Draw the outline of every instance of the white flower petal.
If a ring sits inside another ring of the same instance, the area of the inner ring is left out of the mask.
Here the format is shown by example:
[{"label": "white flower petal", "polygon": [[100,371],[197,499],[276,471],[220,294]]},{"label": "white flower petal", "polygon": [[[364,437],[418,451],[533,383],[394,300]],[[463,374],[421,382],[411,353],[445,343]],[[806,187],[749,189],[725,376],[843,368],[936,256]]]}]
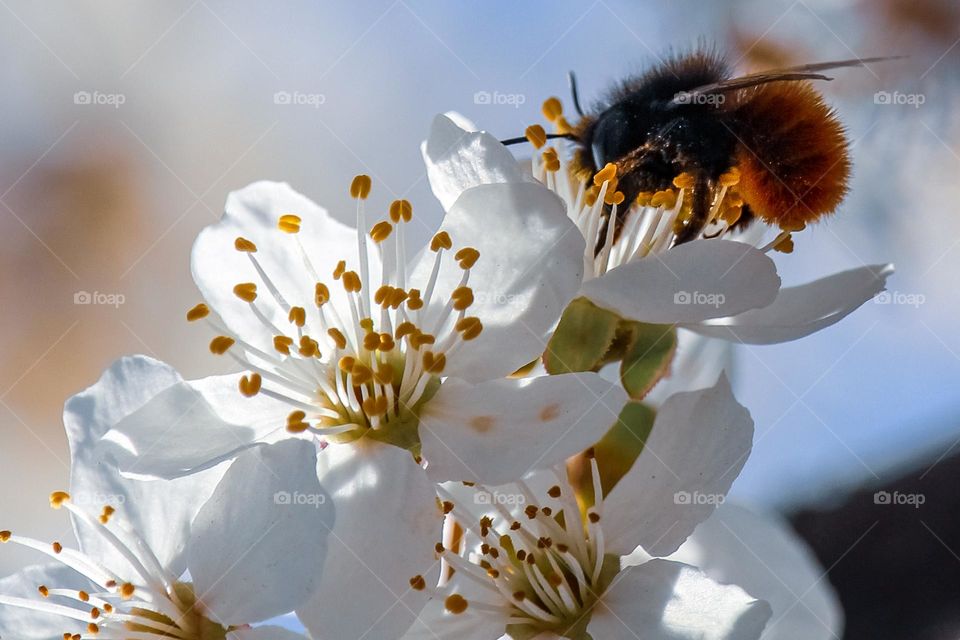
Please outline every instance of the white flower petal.
[{"label": "white flower petal", "polygon": [[[335,220],[322,208],[284,183],[261,181],[228,195],[225,212],[220,221],[204,229],[198,236],[192,251],[192,270],[194,279],[204,299],[223,319],[230,329],[246,341],[269,353],[273,353],[272,337],[293,332],[287,313],[271,292],[251,261],[251,257],[256,259],[287,305],[304,307],[307,314],[307,326],[318,326],[319,319],[314,301],[316,283],[310,274],[296,245],[300,241],[321,279],[328,282],[338,261],[344,259],[355,264],[357,256],[357,235],[354,229]],[[260,320],[247,303],[232,293],[235,285],[248,282],[256,283],[258,296],[253,304],[277,329],[272,329]],[[301,231],[294,236],[281,232],[277,225],[279,216],[293,213],[302,219]],[[254,242],[258,250],[252,254],[237,251],[233,246],[238,236]],[[341,287],[329,286],[335,297],[342,295]]]},{"label": "white flower petal", "polygon": [[227,640],[308,640],[304,635],[276,626],[261,626],[252,628],[234,630],[227,634]]},{"label": "white flower petal", "polygon": [[[51,588],[57,588],[96,591],[96,587],[88,580],[74,570],[59,564],[30,566],[14,574],[0,579],[0,597],[4,596],[32,600],[41,605],[58,604],[74,607],[74,602],[53,596],[49,598],[42,598],[38,592],[38,585],[45,585]],[[21,640],[49,640],[62,637],[65,632],[80,633],[85,632],[86,624],[82,621],[62,616],[16,607],[0,602],[0,637]]]},{"label": "white flower petal", "polygon": [[712,581],[694,568],[683,564],[664,560],[653,560],[641,565],[622,569],[594,611],[587,628],[592,637],[607,640],[748,640],[757,640],[771,614],[769,604],[754,599],[737,586],[722,586]]},{"label": "white flower petal", "polygon": [[602,523],[609,553],[626,555],[640,545],[651,555],[661,556],[673,553],[701,521],[709,517],[743,467],[752,447],[753,423],[748,411],[735,400],[726,377],[722,375],[712,388],[675,394],[667,400],[659,410],[651,433],[641,454],[630,470],[604,500]]},{"label": "white flower petal", "polygon": [[467,640],[492,640],[504,635],[509,617],[507,608],[500,612],[485,610],[480,611],[469,603],[499,603],[498,598],[475,581],[465,578],[455,573],[445,587],[444,594],[456,593],[468,601],[467,610],[459,614],[454,614],[446,610],[443,596],[430,600],[419,614],[418,618],[407,634],[403,636],[403,640],[435,640],[452,638]]},{"label": "white flower petal", "polygon": [[285,434],[284,426],[289,407],[263,394],[250,398],[242,397],[238,390],[239,374],[210,377],[195,381],[180,381],[159,392],[140,408],[119,421],[104,437],[100,445],[105,454],[112,456],[124,473],[165,478],[174,478],[205,468],[236,455],[256,442]]},{"label": "white flower petal", "polygon": [[[574,224],[565,216],[563,202],[546,188],[535,184],[500,184],[479,186],[464,192],[444,219],[441,230],[449,233],[456,250],[467,245],[479,249],[480,257],[471,269],[469,282],[475,301],[466,314],[481,319],[483,330],[479,337],[462,345],[448,361],[444,374],[475,381],[504,377],[538,357],[546,346],[546,336],[577,291],[582,277],[584,241]],[[434,296],[440,298],[432,302],[427,327],[431,325],[454,289],[460,285],[462,272],[450,256],[444,256],[448,263],[441,269]],[[436,255],[424,250],[413,270],[413,284],[427,283]]]},{"label": "white flower petal", "polygon": [[526,181],[524,174],[511,152],[490,134],[467,129],[469,123],[452,115],[437,115],[432,124],[428,140],[421,144],[421,148],[431,188],[445,210],[449,210],[464,190],[483,184]]},{"label": "white flower petal", "polygon": [[770,344],[796,340],[836,323],[884,290],[887,277],[893,273],[893,266],[888,264],[863,267],[842,272],[799,286],[781,289],[775,301],[765,308],[753,310],[731,317],[685,327],[700,334],[737,342],[753,344]]},{"label": "white flower petal", "polygon": [[475,385],[459,380],[447,379],[422,411],[420,429],[423,456],[428,462],[427,471],[433,481],[466,480],[496,485],[517,480],[533,469],[551,467],[597,442],[616,421],[626,400],[625,391],[593,373],[578,373],[522,379],[501,379]]},{"label": "white flower petal", "polygon": [[322,482],[332,496],[337,515],[322,576],[311,598],[297,610],[299,618],[317,640],[386,640],[400,637],[410,627],[425,601],[425,595],[410,588],[409,579],[422,574],[428,582],[436,582],[437,566],[434,556],[434,545],[438,539],[443,516],[437,506],[434,486],[409,452],[396,447],[364,440],[352,445],[330,445],[319,455],[319,466]]},{"label": "white flower petal", "polygon": [[[104,373],[96,384],[69,399],[65,405],[64,422],[71,450],[71,499],[83,508],[98,512],[106,502],[121,510],[117,517],[147,543],[164,567],[177,576],[186,568],[183,552],[191,521],[220,479],[223,469],[212,469],[173,481],[155,480],[135,480],[121,476],[113,462],[98,445],[99,439],[119,422],[165,390],[182,383],[182,378],[169,366],[144,355],[119,359]],[[75,531],[82,550],[121,575],[132,575],[134,570],[123,556],[99,534],[75,520]],[[122,538],[127,536],[121,529],[117,534]]]},{"label": "white flower petal", "polygon": [[727,503],[718,508],[711,517],[699,525],[691,536],[671,559],[696,565],[712,579],[724,584],[735,584],[771,604],[773,615],[763,635],[763,640],[831,640],[842,636],[843,612],[822,568],[810,550],[789,526],[778,517],[756,513],[739,506]]},{"label": "white flower petal", "polygon": [[668,324],[698,322],[706,319],[728,316],[769,305],[776,297],[780,283],[773,260],[751,245],[733,241],[710,239],[682,244],[665,252],[628,263],[612,270],[601,277],[584,282],[581,293],[599,306],[613,311],[626,318],[643,322]]},{"label": "white flower petal", "polygon": [[279,615],[299,606],[309,594],[320,575],[326,553],[328,532],[333,528],[334,512],[332,502],[318,481],[316,470],[316,452],[314,444],[303,440],[290,439],[246,451],[234,461],[209,500],[196,517],[187,559],[197,594],[212,616],[223,624],[251,623]]}]

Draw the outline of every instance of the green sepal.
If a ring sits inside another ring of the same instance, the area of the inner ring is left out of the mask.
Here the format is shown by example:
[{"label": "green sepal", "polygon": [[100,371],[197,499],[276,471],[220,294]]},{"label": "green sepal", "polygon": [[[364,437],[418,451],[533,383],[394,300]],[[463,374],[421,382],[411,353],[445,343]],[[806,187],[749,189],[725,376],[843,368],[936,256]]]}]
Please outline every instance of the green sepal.
[{"label": "green sepal", "polygon": [[597,370],[602,364],[615,338],[621,319],[616,314],[598,307],[585,298],[580,297],[572,301],[565,310],[554,333],[551,337],[543,357],[544,365],[549,374],[558,374]]},{"label": "green sepal", "polygon": [[668,374],[677,348],[677,332],[675,327],[668,325],[661,325],[630,322],[629,325],[632,338],[630,346],[622,358],[620,369],[621,384],[633,400],[642,400],[657,383],[661,379]]}]

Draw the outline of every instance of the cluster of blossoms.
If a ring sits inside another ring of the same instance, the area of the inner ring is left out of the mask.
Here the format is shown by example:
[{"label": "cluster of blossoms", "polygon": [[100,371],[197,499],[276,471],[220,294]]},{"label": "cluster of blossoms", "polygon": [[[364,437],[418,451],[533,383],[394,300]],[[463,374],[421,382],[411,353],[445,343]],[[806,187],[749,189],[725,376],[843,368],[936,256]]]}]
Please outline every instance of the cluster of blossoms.
[{"label": "cluster of blossoms", "polygon": [[[356,203],[355,226],[346,225],[284,183],[258,182],[229,195],[222,220],[202,231],[194,246],[191,269],[204,301],[187,312],[187,320],[209,327],[211,353],[237,362],[238,373],[186,381],[164,363],[142,356],[118,360],[93,387],[69,400],[64,417],[72,455],[71,490],[52,493],[51,506],[68,511],[79,544],[75,549],[0,530],[0,542],[28,546],[52,560],[0,581],[0,637],[17,639],[288,640],[306,636],[268,621],[293,611],[311,638],[337,640],[416,638],[723,639],[831,637],[840,621],[836,605],[823,585],[784,598],[783,589],[816,573],[816,566],[779,525],[721,503],[752,449],[753,420],[732,394],[717,341],[767,343],[795,339],[834,323],[882,290],[889,267],[863,267],[798,287],[782,288],[769,252],[793,247],[787,231],[768,241],[736,232],[736,171],[723,175],[703,237],[677,245],[676,221],[683,218],[689,179],[678,175],[675,188],[624,204],[613,166],[582,177],[537,126],[527,131],[538,152],[529,168],[494,138],[453,115],[437,117],[423,149],[430,184],[445,213],[426,245],[410,250],[415,212],[406,199],[389,203],[383,216],[370,216],[371,179],[358,175],[349,188]],[[751,557],[778,567],[783,588],[756,578]],[[544,112],[561,122],[560,104],[551,100]],[[618,237],[611,230],[618,215],[626,220]],[[747,541],[737,549],[722,533]]]}]

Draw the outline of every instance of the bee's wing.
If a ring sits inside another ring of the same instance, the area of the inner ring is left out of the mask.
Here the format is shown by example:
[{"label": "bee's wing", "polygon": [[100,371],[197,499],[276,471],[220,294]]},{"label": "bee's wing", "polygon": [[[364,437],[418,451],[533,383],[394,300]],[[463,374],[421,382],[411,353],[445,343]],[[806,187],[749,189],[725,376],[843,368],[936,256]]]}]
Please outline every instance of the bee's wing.
[{"label": "bee's wing", "polygon": [[891,57],[882,57],[862,58],[809,64],[772,70],[750,74],[695,88],[685,92],[672,100],[670,104],[682,104],[690,101],[690,97],[704,95],[727,92],[779,81],[832,80],[832,78],[817,72],[833,69],[862,66],[869,63],[902,58],[901,55]]}]

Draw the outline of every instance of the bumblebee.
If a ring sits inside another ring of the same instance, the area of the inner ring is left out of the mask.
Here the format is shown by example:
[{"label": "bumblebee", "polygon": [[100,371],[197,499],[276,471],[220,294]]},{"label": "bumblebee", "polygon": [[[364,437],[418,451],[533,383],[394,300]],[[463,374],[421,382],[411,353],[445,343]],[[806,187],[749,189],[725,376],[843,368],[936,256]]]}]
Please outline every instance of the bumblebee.
[{"label": "bumblebee", "polygon": [[[798,230],[834,211],[846,195],[851,168],[847,135],[834,110],[828,106],[810,81],[832,79],[821,72],[831,69],[860,66],[889,58],[844,60],[793,67],[734,77],[722,55],[702,49],[669,58],[640,76],[628,78],[611,89],[605,99],[587,113],[581,108],[574,74],[569,75],[574,106],[581,119],[571,126],[564,122],[560,132],[548,137],[570,139],[576,147],[575,166],[594,174],[611,163],[615,166],[619,189],[628,205],[642,194],[668,189],[679,174],[692,175],[691,212],[677,230],[676,244],[700,238],[708,219],[714,194],[721,177],[732,170],[739,171],[738,196],[744,201],[736,226],[743,229],[757,219],[785,230]],[[626,216],[617,217],[617,236]],[[522,142],[526,138],[515,138],[504,143]]]}]

